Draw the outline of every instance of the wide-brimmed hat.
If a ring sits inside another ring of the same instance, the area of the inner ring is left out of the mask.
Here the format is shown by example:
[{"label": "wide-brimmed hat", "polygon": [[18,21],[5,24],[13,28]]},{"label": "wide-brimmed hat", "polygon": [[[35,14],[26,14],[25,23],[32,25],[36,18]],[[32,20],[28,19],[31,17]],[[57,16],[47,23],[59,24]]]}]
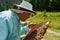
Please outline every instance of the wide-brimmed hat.
[{"label": "wide-brimmed hat", "polygon": [[32,4],[31,4],[28,2],[23,0],[21,4],[20,5],[16,4],[14,5],[20,8],[18,9],[21,10],[22,10],[30,12],[36,14],[36,13],[37,12],[33,11],[33,7]]}]

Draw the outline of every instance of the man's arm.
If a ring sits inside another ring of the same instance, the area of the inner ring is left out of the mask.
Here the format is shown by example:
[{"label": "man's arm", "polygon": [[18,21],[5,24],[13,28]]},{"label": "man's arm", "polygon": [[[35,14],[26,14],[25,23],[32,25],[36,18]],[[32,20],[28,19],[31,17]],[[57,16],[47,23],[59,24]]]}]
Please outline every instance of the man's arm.
[{"label": "man's arm", "polygon": [[0,16],[0,40],[7,40],[8,32],[6,21],[6,19],[5,18],[1,18]]}]

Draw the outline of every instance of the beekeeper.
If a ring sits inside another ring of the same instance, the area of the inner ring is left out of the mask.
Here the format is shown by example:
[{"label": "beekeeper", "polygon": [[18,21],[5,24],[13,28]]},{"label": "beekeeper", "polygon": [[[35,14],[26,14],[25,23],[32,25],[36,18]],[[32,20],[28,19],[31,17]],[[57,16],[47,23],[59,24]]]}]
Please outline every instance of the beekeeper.
[{"label": "beekeeper", "polygon": [[29,3],[23,0],[21,4],[19,5],[15,4],[13,9],[8,10],[0,12],[0,40],[18,40],[20,36],[21,38],[22,36],[20,35],[23,35],[27,33],[29,29],[29,27],[27,27],[23,24],[25,23],[21,23],[22,21],[25,22],[25,20],[29,18],[31,14],[32,15],[36,14],[32,9],[32,5]]}]

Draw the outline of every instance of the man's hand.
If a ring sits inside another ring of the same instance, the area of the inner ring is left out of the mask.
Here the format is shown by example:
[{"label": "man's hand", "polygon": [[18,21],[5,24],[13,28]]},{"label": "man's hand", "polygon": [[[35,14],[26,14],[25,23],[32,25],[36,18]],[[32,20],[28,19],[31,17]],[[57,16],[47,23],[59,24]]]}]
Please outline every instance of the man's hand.
[{"label": "man's hand", "polygon": [[28,26],[30,30],[35,30],[38,26],[38,24],[32,22],[32,24],[31,22]]}]

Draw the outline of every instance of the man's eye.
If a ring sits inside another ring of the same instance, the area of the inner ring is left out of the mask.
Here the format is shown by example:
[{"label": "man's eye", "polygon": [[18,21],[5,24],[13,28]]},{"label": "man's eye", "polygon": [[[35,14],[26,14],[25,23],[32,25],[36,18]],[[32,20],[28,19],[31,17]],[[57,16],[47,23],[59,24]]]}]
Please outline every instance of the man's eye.
[{"label": "man's eye", "polygon": [[18,7],[16,6],[12,7],[15,9],[18,9]]},{"label": "man's eye", "polygon": [[32,13],[31,16],[34,16]]}]

